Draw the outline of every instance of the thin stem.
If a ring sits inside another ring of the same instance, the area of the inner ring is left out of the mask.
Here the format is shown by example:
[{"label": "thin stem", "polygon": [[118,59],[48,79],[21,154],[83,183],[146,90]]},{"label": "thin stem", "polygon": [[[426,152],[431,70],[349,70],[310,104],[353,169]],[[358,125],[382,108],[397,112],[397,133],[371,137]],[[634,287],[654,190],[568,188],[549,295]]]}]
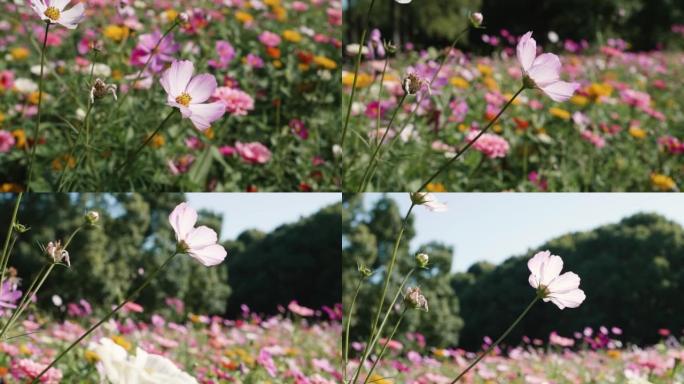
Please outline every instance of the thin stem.
[{"label": "thin stem", "polygon": [[450,384],[454,384],[457,382],[481,360],[494,349],[498,346],[503,339],[512,331],[525,316],[533,306],[540,298],[539,296],[535,296],[535,297],[527,307],[500,337],[486,350],[478,356],[476,360],[472,362],[469,366],[456,377]]},{"label": "thin stem", "polygon": [[358,282],[349,310],[347,314],[347,323],[345,329],[345,337],[343,349],[344,351],[343,369],[344,375],[344,380],[346,383],[347,375],[347,370],[349,350],[349,338],[351,319],[353,312],[354,306],[362,285],[363,277],[361,277]]},{"label": "thin stem", "polygon": [[341,141],[340,146],[344,147],[344,143],[346,136],[349,122],[351,114],[352,106],[354,99],[356,91],[356,87],[360,65],[362,54],[363,48],[365,44],[366,34],[367,36],[370,20],[370,16],[375,0],[371,0],[367,12],[366,17],[366,21],[364,29],[362,32],[358,51],[356,56],[355,65],[354,75],[350,97],[349,103],[347,108],[345,120],[343,128]]},{"label": "thin stem", "polygon": [[120,168],[119,174],[122,174],[134,161],[138,155],[151,141],[161,130],[176,112],[178,109],[174,108],[159,125],[154,132],[150,135],[148,137],[136,150],[132,155],[129,155],[126,161]]},{"label": "thin stem", "polygon": [[470,141],[462,148],[451,158],[446,161],[443,165],[418,188],[417,192],[424,190],[427,186],[430,183],[440,174],[445,170],[467,150],[485,133],[489,130],[489,129],[499,118],[503,113],[512,103],[516,98],[516,97],[527,87],[523,86],[515,93],[493,119],[489,122],[487,126],[483,129]]},{"label": "thin stem", "polygon": [[0,278],[0,290],[5,278],[5,270],[10,256],[8,251],[10,242],[16,221],[18,211],[23,194],[20,192],[17,196],[14,207],[12,215],[7,232],[3,248],[1,262],[2,262]]},{"label": "thin stem", "polygon": [[370,171],[383,144],[385,139],[387,136],[395,119],[405,100],[408,94],[405,91],[395,109],[387,127],[381,139],[371,157],[365,171],[361,181],[357,190],[357,192],[361,192],[365,189],[368,182],[370,178]]},{"label": "thin stem", "polygon": [[34,283],[38,280],[38,284],[32,284],[33,289],[26,293],[19,306],[13,313],[8,321],[5,325],[0,332],[0,341],[3,337],[30,304],[31,299],[40,289],[44,283],[48,276],[57,264],[53,262],[51,263],[46,272],[41,275],[38,275]]},{"label": "thin stem", "polygon": [[[58,183],[58,191],[62,191],[66,174],[69,168],[68,163],[75,153],[76,147],[81,136],[84,131],[86,132],[86,148],[88,145],[88,122],[93,105],[89,100],[87,111],[84,119],[84,123],[78,133],[75,141],[71,148],[68,156],[65,160],[65,164],[60,176]],[[79,160],[74,167],[74,172],[76,171],[81,163]]]},{"label": "thin stem", "polygon": [[389,337],[384,344],[382,349],[377,357],[374,361],[371,368],[368,373],[364,381],[364,384],[368,383],[368,381],[372,374],[378,363],[382,358],[389,344],[393,338],[397,331],[403,319],[408,307],[405,307],[402,312]]},{"label": "thin stem", "polygon": [[30,192],[30,186],[32,178],[33,168],[36,151],[38,144],[42,111],[41,109],[42,101],[43,83],[44,65],[46,48],[49,29],[51,23],[47,22],[46,24],[42,48],[41,51],[41,59],[39,83],[39,95],[37,109],[37,123],[34,131],[33,144],[29,161],[28,171],[27,175],[26,192]]},{"label": "thin stem", "polygon": [[[389,55],[386,55],[386,57],[381,75],[380,83],[379,85],[377,101],[378,105],[376,120],[376,132],[378,132],[380,128],[381,112],[382,109],[381,106],[383,86],[384,81],[387,67],[389,62]],[[378,144],[377,138],[377,134],[375,142],[377,146],[377,142]]]},{"label": "thin stem", "polygon": [[53,361],[49,365],[44,368],[42,372],[33,379],[32,384],[36,384],[40,382],[40,378],[62,358],[84,339],[102,324],[107,321],[119,310],[127,303],[140,293],[154,278],[157,274],[169,264],[177,254],[175,251],[168,259],[149,275],[145,281],[135,290],[130,294],[116,307],[112,310],[94,325],[90,327],[87,331],[65,349],[57,355]]},{"label": "thin stem", "polygon": [[395,295],[387,310],[379,327],[373,329],[369,338],[369,342],[367,343],[363,354],[354,376],[353,383],[357,381],[364,363],[369,357],[376,345],[388,320],[393,308],[403,291],[403,288],[411,275],[415,272],[416,268],[412,268],[403,279]]}]

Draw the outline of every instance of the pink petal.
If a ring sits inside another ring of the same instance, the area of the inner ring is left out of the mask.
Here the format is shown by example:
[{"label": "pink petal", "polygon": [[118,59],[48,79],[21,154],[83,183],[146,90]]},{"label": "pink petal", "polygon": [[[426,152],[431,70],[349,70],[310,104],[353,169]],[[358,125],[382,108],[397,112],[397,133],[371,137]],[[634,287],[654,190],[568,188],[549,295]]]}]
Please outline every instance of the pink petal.
[{"label": "pink petal", "polygon": [[212,122],[222,117],[225,112],[225,105],[221,102],[213,102],[215,103],[201,104],[192,104],[188,107],[192,113],[190,118],[194,125],[198,130],[203,131],[210,127]]},{"label": "pink petal", "polygon": [[85,10],[83,3],[80,3],[68,10],[63,12],[62,13],[59,19],[59,23],[69,29],[75,29],[78,25],[84,18],[84,14]]},{"label": "pink petal", "polygon": [[571,291],[560,294],[555,294],[550,296],[549,299],[562,310],[562,309],[567,308],[574,308],[579,307],[586,298],[585,293],[580,289],[576,289]]},{"label": "pink petal", "polygon": [[206,247],[210,245],[216,244],[218,240],[216,232],[212,229],[206,226],[201,226],[191,230],[185,239],[186,243],[191,249],[200,248]]},{"label": "pink petal", "polygon": [[554,54],[546,53],[537,57],[534,61],[531,68],[526,72],[534,81],[540,87],[558,80],[561,67],[560,59]]},{"label": "pink petal", "polygon": [[162,85],[166,84],[165,89],[171,98],[176,99],[181,93],[186,91],[187,86],[191,79],[194,70],[194,66],[192,62],[185,60],[183,61],[174,61],[169,69],[164,74],[162,77]]},{"label": "pink petal", "polygon": [[558,293],[563,293],[568,292],[574,290],[578,288],[580,284],[580,279],[578,275],[572,272],[567,272],[554,279],[548,284],[547,288],[551,295]]},{"label": "pink petal", "polygon": [[527,71],[531,67],[536,55],[536,41],[532,37],[532,32],[531,31],[523,35],[517,45],[517,57],[524,71]]},{"label": "pink petal", "polygon": [[563,81],[557,81],[540,87],[542,91],[546,94],[553,100],[557,102],[565,101],[570,98],[579,87],[581,84],[574,82],[571,83]]},{"label": "pink petal", "polygon": [[47,8],[43,1],[35,0],[31,0],[31,6],[36,13],[44,20],[47,18],[44,14],[44,13]]},{"label": "pink petal", "polygon": [[185,240],[187,236],[193,228],[197,220],[197,212],[185,202],[175,207],[175,208],[169,216],[169,221],[176,234],[176,238],[178,241]]},{"label": "pink petal", "polygon": [[563,263],[562,259],[558,256],[552,255],[543,263],[542,268],[540,279],[540,284],[547,287],[551,284],[554,279],[558,278],[561,271],[563,267]]},{"label": "pink petal", "polygon": [[50,6],[57,8],[61,13],[67,5],[70,1],[71,0],[51,0],[50,2]]},{"label": "pink petal", "polygon": [[186,91],[192,98],[191,104],[197,104],[204,103],[214,92],[217,86],[216,80],[214,76],[209,74],[202,74],[194,77],[190,82],[187,87]]},{"label": "pink petal", "polygon": [[196,259],[205,266],[210,267],[221,263],[226,257],[227,253],[224,247],[220,245],[216,244],[210,246],[198,249],[194,249],[188,254],[192,257]]}]

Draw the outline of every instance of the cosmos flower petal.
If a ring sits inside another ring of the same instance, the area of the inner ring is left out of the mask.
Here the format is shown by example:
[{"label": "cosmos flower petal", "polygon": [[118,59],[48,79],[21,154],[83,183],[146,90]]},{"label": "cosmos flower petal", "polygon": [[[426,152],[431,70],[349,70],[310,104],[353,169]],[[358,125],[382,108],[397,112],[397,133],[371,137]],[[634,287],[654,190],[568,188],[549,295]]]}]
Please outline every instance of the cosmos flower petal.
[{"label": "cosmos flower petal", "polygon": [[527,73],[538,86],[540,86],[554,82],[558,80],[561,67],[560,60],[556,54],[546,53],[538,56],[534,61],[531,67],[527,72]]},{"label": "cosmos flower petal", "polygon": [[174,61],[169,69],[165,72],[163,76],[168,76],[166,82],[169,88],[166,92],[174,99],[184,92],[185,92],[194,72],[194,64],[190,61],[184,60],[182,61]]},{"label": "cosmos flower petal", "polygon": [[532,37],[532,32],[530,31],[523,35],[518,43],[516,51],[517,51],[517,57],[524,71],[527,71],[532,65],[536,55],[536,41]]},{"label": "cosmos flower petal", "polygon": [[[67,5],[70,1],[71,0],[52,0],[49,2],[50,6],[57,8],[61,13]],[[83,5],[81,4],[79,3],[79,5]]]},{"label": "cosmos flower petal", "polygon": [[225,105],[221,102],[213,102],[215,103],[201,104],[192,104],[188,107],[192,113],[190,119],[198,130],[203,131],[210,127],[212,122],[221,118],[225,112]]},{"label": "cosmos flower petal", "polygon": [[553,100],[557,102],[567,101],[575,92],[579,88],[580,84],[575,82],[557,81],[540,87],[539,88]]},{"label": "cosmos flower petal", "polygon": [[201,248],[217,243],[218,239],[217,234],[214,230],[206,226],[201,226],[191,230],[185,239],[186,244],[192,249],[197,248]]},{"label": "cosmos flower petal", "polygon": [[66,11],[62,12],[58,23],[69,29],[75,29],[85,16],[84,14],[85,10],[83,3],[80,3]]},{"label": "cosmos flower petal", "polygon": [[217,82],[214,76],[209,74],[201,74],[194,77],[190,82],[187,87],[186,91],[192,98],[191,104],[197,104],[202,103],[209,99],[214,92],[217,87]]},{"label": "cosmos flower petal", "polygon": [[578,288],[580,284],[580,279],[578,275],[572,272],[567,272],[554,279],[547,285],[546,285],[548,290],[551,294],[567,292]]},{"label": "cosmos flower petal", "polygon": [[220,264],[224,260],[227,255],[227,252],[224,247],[218,244],[214,244],[203,248],[196,249],[192,249],[189,253],[190,256],[196,259],[205,266],[209,267]]},{"label": "cosmos flower petal", "polygon": [[548,260],[551,255],[549,251],[542,251],[534,255],[528,262],[528,268],[531,273],[529,280],[533,288],[538,288],[540,281],[541,283],[542,270],[544,263]]},{"label": "cosmos flower petal", "polygon": [[543,263],[540,278],[540,284],[548,287],[554,279],[558,278],[563,267],[563,260],[558,256],[552,255]]},{"label": "cosmos flower petal", "polygon": [[566,292],[553,294],[549,296],[550,301],[557,305],[560,309],[569,308],[576,308],[580,306],[586,298],[584,291],[580,289],[576,289]]},{"label": "cosmos flower petal", "polygon": [[176,234],[176,239],[179,241],[185,240],[188,235],[192,230],[197,220],[197,212],[186,203],[181,203],[173,210],[169,217],[169,221]]},{"label": "cosmos flower petal", "polygon": [[34,11],[44,20],[48,19],[44,14],[45,10],[46,12],[47,6],[42,2],[44,1],[36,0],[31,0],[31,6]]}]

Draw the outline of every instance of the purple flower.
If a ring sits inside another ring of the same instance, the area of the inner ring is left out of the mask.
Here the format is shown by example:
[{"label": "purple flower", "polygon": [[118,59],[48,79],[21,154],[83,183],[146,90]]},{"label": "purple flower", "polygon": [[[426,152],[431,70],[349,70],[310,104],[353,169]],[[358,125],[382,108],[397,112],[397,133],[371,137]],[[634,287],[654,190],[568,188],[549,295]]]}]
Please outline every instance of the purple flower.
[{"label": "purple flower", "polygon": [[221,69],[226,69],[230,63],[235,57],[236,53],[234,47],[227,41],[220,40],[216,42],[215,47],[216,52],[220,58],[217,60],[209,60],[208,65],[214,68]]},{"label": "purple flower", "polygon": [[130,62],[133,66],[144,67],[145,63],[150,59],[150,55],[152,55],[148,68],[151,72],[160,72],[165,66],[165,62],[172,62],[174,59],[173,55],[178,51],[179,47],[174,41],[172,35],[167,35],[161,42],[155,51],[155,47],[160,40],[162,35],[158,30],[150,34],[144,34],[139,37],[138,45],[133,49]]}]

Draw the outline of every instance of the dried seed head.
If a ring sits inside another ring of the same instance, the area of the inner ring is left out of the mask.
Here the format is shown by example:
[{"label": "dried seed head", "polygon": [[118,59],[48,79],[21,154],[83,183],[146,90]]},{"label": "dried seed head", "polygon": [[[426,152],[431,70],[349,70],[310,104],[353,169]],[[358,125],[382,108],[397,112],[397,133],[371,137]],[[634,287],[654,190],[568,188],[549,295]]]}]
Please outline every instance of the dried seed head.
[{"label": "dried seed head", "polygon": [[417,286],[408,288],[404,297],[405,302],[413,308],[427,312],[428,312],[428,301]]},{"label": "dried seed head", "polygon": [[411,73],[404,79],[402,83],[403,89],[407,95],[415,95],[421,88],[424,82],[415,73]]},{"label": "dried seed head", "polygon": [[45,250],[47,254],[51,257],[54,263],[63,263],[70,267],[70,263],[69,254],[62,245],[60,240],[53,242],[49,242]]},{"label": "dried seed head", "polygon": [[117,99],[116,91],[118,87],[114,84],[108,84],[101,80],[102,79],[97,78],[92,86],[90,94],[91,98],[91,103],[94,103],[95,98],[99,99],[104,97],[110,93],[116,101]]}]

